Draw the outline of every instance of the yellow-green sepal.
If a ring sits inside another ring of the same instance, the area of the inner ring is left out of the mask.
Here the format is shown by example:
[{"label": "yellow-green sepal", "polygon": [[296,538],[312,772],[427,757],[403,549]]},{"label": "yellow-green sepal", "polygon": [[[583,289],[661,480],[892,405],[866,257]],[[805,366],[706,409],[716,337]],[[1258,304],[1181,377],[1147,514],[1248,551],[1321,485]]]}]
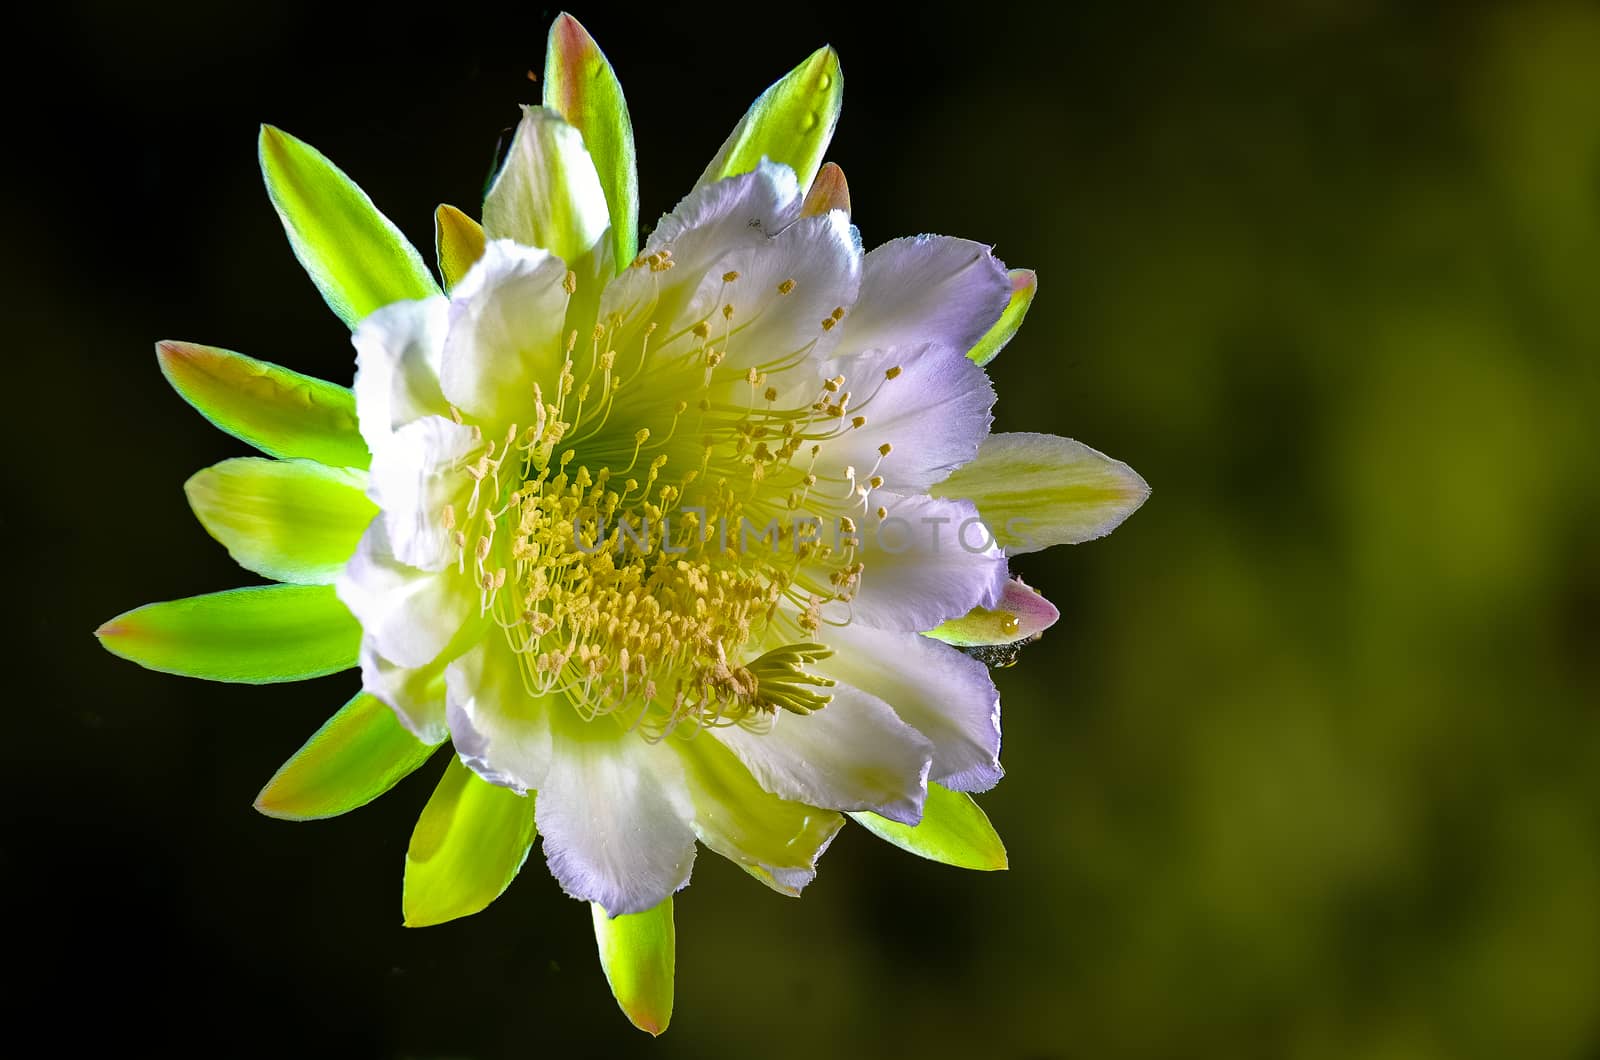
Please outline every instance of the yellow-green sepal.
[{"label": "yellow-green sepal", "polygon": [[930,489],[932,496],[972,500],[997,543],[1011,556],[1036,551],[1058,544],[1076,544],[1108,534],[1146,501],[1151,489],[1131,467],[1074,440],[1054,435],[1019,432],[991,434],[981,442],[977,456]]},{"label": "yellow-green sepal", "polygon": [[352,554],[378,509],[365,495],[366,474],[352,469],[332,468],[313,461],[247,457],[227,460],[195,473],[185,484],[185,493],[195,514],[208,533],[225,546],[234,560],[246,569],[278,581],[312,585],[332,583]]},{"label": "yellow-green sepal", "polygon": [[299,821],[322,819],[342,814],[369,803],[421,766],[439,745],[424,743],[404,727],[388,706],[368,693],[360,693],[343,706],[282,766],[260,792],[253,806],[261,813],[274,818]]},{"label": "yellow-green sepal", "polygon": [[619,1006],[634,1026],[657,1037],[668,1027],[673,1009],[675,962],[675,930],[673,916],[673,898],[669,896],[657,906],[639,913],[610,917],[599,903],[591,903],[592,913],[600,962]]},{"label": "yellow-green sepal", "polygon": [[369,312],[396,301],[424,299],[440,292],[421,256],[390,220],[380,213],[365,192],[315,148],[270,125],[262,125],[259,141],[259,159],[268,194],[281,220],[295,254],[331,308],[352,330]]},{"label": "yellow-green sepal", "polygon": [[451,289],[482,256],[487,241],[482,227],[459,209],[442,203],[436,209],[435,220],[436,252],[441,278],[447,291]]},{"label": "yellow-green sepal", "polygon": [[921,822],[913,827],[892,821],[867,811],[853,812],[848,816],[877,836],[909,852],[931,860],[956,867],[984,871],[1002,870],[1008,867],[1007,855],[1002,842],[987,817],[971,796],[930,783]]},{"label": "yellow-green sepal", "polygon": [[608,208],[616,268],[626,268],[638,252],[638,179],[633,129],[621,85],[606,57],[588,32],[569,14],[558,15],[549,32],[542,103],[579,130],[596,169]]},{"label": "yellow-green sepal", "polygon": [[968,353],[968,357],[981,367],[992,361],[1012,338],[1021,326],[1037,290],[1037,276],[1033,270],[1013,269],[1008,273],[1012,287],[1012,292],[1008,303],[1000,318]]},{"label": "yellow-green sepal", "polygon": [[304,680],[351,668],[357,664],[361,631],[358,623],[336,596],[332,586],[270,585],[243,588],[146,605],[113,618],[95,631],[103,646],[114,654],[159,672],[226,682],[258,684]]},{"label": "yellow-green sepal", "polygon": [[404,923],[408,928],[434,925],[481,911],[502,894],[523,866],[535,836],[534,795],[521,796],[507,788],[488,783],[452,755],[441,780],[415,825],[407,853],[403,892]]},{"label": "yellow-green sepal", "polygon": [[224,349],[170,340],[156,344],[160,369],[174,390],[216,427],[274,457],[311,459],[333,467],[368,468],[371,456],[359,430],[353,394],[348,388]]},{"label": "yellow-green sepal", "polygon": [[808,189],[817,173],[836,127],[842,104],[842,73],[838,55],[831,46],[818,49],[786,76],[771,86],[755,101],[697,182],[697,187],[754,170],[763,157],[789,166],[796,172],[802,191]]},{"label": "yellow-green sepal", "polygon": [[975,607],[965,616],[948,620],[923,635],[957,647],[1005,645],[1033,639],[1059,620],[1059,611],[1049,601],[1018,578],[1013,578],[1007,583],[995,608]]}]

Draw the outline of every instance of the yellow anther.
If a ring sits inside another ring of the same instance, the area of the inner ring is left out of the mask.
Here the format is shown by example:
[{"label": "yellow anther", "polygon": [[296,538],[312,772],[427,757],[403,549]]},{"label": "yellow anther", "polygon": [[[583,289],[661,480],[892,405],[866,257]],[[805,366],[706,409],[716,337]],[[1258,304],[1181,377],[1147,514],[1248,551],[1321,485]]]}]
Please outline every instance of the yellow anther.
[{"label": "yellow anther", "polygon": [[491,546],[491,542],[487,536],[480,536],[475,547],[475,557],[480,561],[488,557]]},{"label": "yellow anther", "polygon": [[577,289],[577,274],[569,269],[563,281],[563,289],[570,295],[575,294]]},{"label": "yellow anther", "polygon": [[865,426],[866,422],[867,422],[866,417],[858,415],[851,419],[852,427],[858,429]]},{"label": "yellow anther", "polygon": [[874,475],[868,479],[868,483],[871,488],[881,488],[884,483],[883,477],[878,475]]},{"label": "yellow anther", "polygon": [[882,457],[887,457],[892,451],[892,445],[886,442],[878,447],[878,451]]},{"label": "yellow anther", "polygon": [[442,525],[444,530],[449,531],[455,528],[456,522],[456,517],[453,505],[446,504],[444,507],[441,514]]},{"label": "yellow anther", "polygon": [[796,288],[796,281],[792,278],[788,278],[781,282],[777,288],[778,292],[782,295],[788,295]]},{"label": "yellow anther", "polygon": [[722,309],[722,314],[726,320],[730,320],[734,314],[734,308],[732,304],[725,304]]},{"label": "yellow anther", "polygon": [[740,277],[740,273],[736,271],[729,271],[723,275],[722,280],[725,283],[731,283],[737,281]]},{"label": "yellow anther", "polygon": [[897,365],[886,370],[885,374],[885,378],[889,380],[895,379],[902,374],[902,368]]},{"label": "yellow anther", "polygon": [[776,401],[778,397],[778,392],[776,388],[772,387],[768,387],[764,392],[764,400],[770,403]]},{"label": "yellow anther", "polygon": [[876,509],[877,518],[881,521],[886,519],[888,515],[887,509],[881,506]]},{"label": "yellow anther", "polygon": [[701,321],[695,325],[691,330],[696,337],[703,340],[708,338],[710,334],[710,327],[707,322]]},{"label": "yellow anther", "polygon": [[831,315],[834,320],[841,320],[845,314],[845,309],[841,306],[836,306]]},{"label": "yellow anther", "polygon": [[830,331],[837,324],[837,320],[831,317],[821,320],[820,325],[824,331]]}]

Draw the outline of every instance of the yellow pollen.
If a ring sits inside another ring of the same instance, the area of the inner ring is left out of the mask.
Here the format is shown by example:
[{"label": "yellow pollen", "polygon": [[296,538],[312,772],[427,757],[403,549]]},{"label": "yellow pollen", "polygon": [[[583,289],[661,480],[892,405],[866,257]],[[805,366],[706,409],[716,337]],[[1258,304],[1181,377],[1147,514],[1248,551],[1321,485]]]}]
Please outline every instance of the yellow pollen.
[{"label": "yellow pollen", "polygon": [[577,289],[577,274],[569,269],[563,281],[563,289],[570,295],[575,294]]},{"label": "yellow pollen", "polygon": [[778,292],[782,295],[788,295],[796,288],[796,281],[792,278],[788,278],[781,282],[777,288]]}]

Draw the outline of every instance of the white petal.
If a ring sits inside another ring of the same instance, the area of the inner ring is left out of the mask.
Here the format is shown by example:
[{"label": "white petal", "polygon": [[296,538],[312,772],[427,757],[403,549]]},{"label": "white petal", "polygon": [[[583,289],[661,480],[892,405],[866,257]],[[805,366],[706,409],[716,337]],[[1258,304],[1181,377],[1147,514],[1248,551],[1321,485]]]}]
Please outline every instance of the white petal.
[{"label": "white petal", "polygon": [[764,789],[786,799],[831,809],[869,810],[904,823],[914,823],[920,818],[933,747],[926,739],[899,718],[881,699],[842,683],[833,687],[833,701],[806,717],[778,711],[768,732],[758,733],[737,726],[707,730],[740,759]]},{"label": "white petal", "polygon": [[575,262],[592,248],[609,225],[608,209],[596,169],[579,131],[554,112],[541,107],[524,107],[524,116],[514,136],[504,164],[484,200],[483,225],[488,239],[507,239],[551,252],[565,263]]},{"label": "white petal", "polygon": [[397,561],[390,547],[383,520],[373,520],[351,560],[335,583],[337,596],[361,624],[365,636],[380,655],[402,667],[422,667],[436,659],[479,606],[465,579],[451,569],[434,573],[421,571]]},{"label": "white petal", "polygon": [[463,762],[488,781],[522,793],[542,787],[550,763],[552,744],[549,710],[569,709],[564,702],[534,698],[525,688],[519,663],[502,637],[492,630],[480,643],[450,664],[445,674],[448,687],[448,726],[453,745]]},{"label": "white petal", "polygon": [[[746,404],[751,396],[744,375],[749,366],[765,372],[775,363],[794,364],[808,389],[818,386],[815,365],[832,346],[840,328],[822,323],[854,303],[860,282],[861,252],[846,215],[836,210],[828,214],[800,219],[762,243],[722,256],[704,278],[686,313],[685,322],[707,321],[712,327],[712,341],[726,358],[717,375],[732,380],[733,399]],[[722,315],[726,306],[734,307],[731,320]],[[804,400],[814,400],[815,389]]]},{"label": "white petal", "polygon": [[[854,395],[850,411],[866,417],[865,426],[849,430],[823,446],[819,463],[833,474],[853,465],[863,479],[875,470],[890,492],[921,493],[976,456],[991,424],[995,392],[984,371],[952,347],[924,343],[918,346],[888,348],[832,359],[823,369],[824,377],[845,376],[843,388]],[[886,444],[891,448],[885,457],[879,448]],[[899,368],[894,379],[886,375]]]},{"label": "white petal", "polygon": [[852,684],[886,701],[899,717],[925,736],[935,747],[929,780],[958,791],[986,791],[1004,775],[998,760],[1001,740],[999,695],[985,665],[958,650],[914,633],[877,630],[857,622],[829,633],[827,643],[837,654],[815,665],[821,673]]},{"label": "white petal", "polygon": [[764,161],[750,172],[698,188],[661,219],[646,244],[646,255],[669,245],[678,261],[703,257],[702,264],[726,250],[776,233],[795,219],[803,200],[795,173],[788,166]]},{"label": "white petal", "polygon": [[458,518],[464,514],[463,504],[470,495],[472,481],[465,470],[470,456],[482,448],[469,427],[439,416],[427,416],[401,428],[374,449],[366,493],[381,509],[390,549],[398,560],[421,570],[441,570],[456,563],[458,556],[443,514],[445,506],[455,506]]},{"label": "white petal", "polygon": [[880,628],[916,632],[932,629],[947,619],[967,614],[974,606],[994,607],[1008,578],[1005,558],[970,502],[872,492],[867,504],[886,508],[888,517],[880,522],[874,514],[857,519],[864,571],[851,610],[856,619]]},{"label": "white petal", "polygon": [[441,296],[420,301],[400,302],[377,309],[362,320],[351,337],[357,352],[354,388],[360,432],[371,450],[376,451],[392,432],[423,416],[444,414],[448,411],[440,387],[438,376],[448,317],[448,300]]},{"label": "white petal", "polygon": [[844,821],[838,813],[786,800],[763,790],[743,764],[724,745],[702,733],[673,743],[684,765],[685,777],[694,809],[693,827],[702,844],[753,871],[754,875],[778,891],[795,896],[814,877],[816,863]]},{"label": "white petal", "polygon": [[699,188],[661,219],[640,257],[670,250],[673,267],[659,272],[646,265],[628,268],[608,286],[603,297],[601,320],[615,313],[635,325],[642,324],[644,316],[658,323],[670,333],[695,322],[687,317],[690,301],[705,277],[712,274],[717,261],[732,251],[759,246],[796,219],[802,200],[794,172],[787,167],[764,162],[755,170]]},{"label": "white petal", "polygon": [[390,707],[404,726],[423,742],[434,746],[448,738],[444,673],[444,665],[437,659],[421,667],[402,667],[382,656],[373,637],[363,637],[360,655],[362,688]]},{"label": "white petal", "polygon": [[839,350],[842,354],[880,347],[913,345],[932,341],[966,353],[999,319],[1010,301],[1011,283],[1003,264],[982,244],[958,238],[926,235],[893,240],[871,251],[865,258],[859,303],[847,321]]},{"label": "white petal", "polygon": [[536,801],[536,822],[551,871],[571,897],[599,903],[612,917],[651,909],[688,883],[694,855],[694,834],[688,822],[691,812],[676,756],[670,748],[649,744],[604,717],[587,724],[569,710],[559,708],[551,714],[556,749]]},{"label": "white petal", "polygon": [[486,433],[501,434],[509,423],[528,424],[535,406],[534,383],[540,384],[547,399],[553,401],[565,352],[563,332],[568,293],[563,285],[568,271],[562,260],[551,253],[502,240],[487,243],[484,254],[452,290],[441,375],[442,392],[449,401],[484,424]]}]

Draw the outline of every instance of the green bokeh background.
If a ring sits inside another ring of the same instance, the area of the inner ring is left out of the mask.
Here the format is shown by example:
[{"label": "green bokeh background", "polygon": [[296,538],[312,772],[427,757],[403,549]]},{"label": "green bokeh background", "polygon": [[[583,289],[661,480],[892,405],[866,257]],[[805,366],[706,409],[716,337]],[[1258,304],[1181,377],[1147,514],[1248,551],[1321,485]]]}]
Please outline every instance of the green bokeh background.
[{"label": "green bokeh background", "polygon": [[5,510],[14,583],[3,846],[17,1020],[64,1002],[78,1017],[51,1026],[60,1046],[190,1042],[219,1055],[506,1056],[1521,1058],[1600,1057],[1600,64],[1600,9],[1565,3],[1258,2],[1025,11],[1023,5],[576,9],[620,70],[638,130],[646,227],[688,187],[751,97],[823,40],[843,52],[847,105],[831,156],[846,168],[866,243],[926,230],[982,238],[1042,281],[1027,327],[994,365],[998,427],[1067,433],[1132,463],[1155,489],[1145,508],[1107,540],[1022,559],[1016,567],[1061,606],[1062,622],[1000,681],[1009,777],[982,801],[1010,846],[1011,871],[981,876],[922,862],[848,829],[802,901],[782,900],[707,853],[678,904],[678,1009],[668,1036],[651,1043],[617,1014],[594,958],[587,910],[562,896],[539,861],[484,915],[420,932],[400,928],[400,873],[408,833],[442,760],[347,819],[294,827],[251,812],[257,787],[356,686],[352,675],[268,689],[205,685],[147,673],[98,652],[88,631],[133,604],[247,583],[187,514],[179,486],[195,468],[244,452],[165,390],[150,350],[158,337],[204,341],[347,380],[352,352],[288,250],[253,168],[256,122],[281,124],[339,161],[421,246],[438,200],[471,207],[515,102],[532,100],[551,9],[451,5],[422,15],[318,6],[60,4],[22,14],[10,76]]}]

